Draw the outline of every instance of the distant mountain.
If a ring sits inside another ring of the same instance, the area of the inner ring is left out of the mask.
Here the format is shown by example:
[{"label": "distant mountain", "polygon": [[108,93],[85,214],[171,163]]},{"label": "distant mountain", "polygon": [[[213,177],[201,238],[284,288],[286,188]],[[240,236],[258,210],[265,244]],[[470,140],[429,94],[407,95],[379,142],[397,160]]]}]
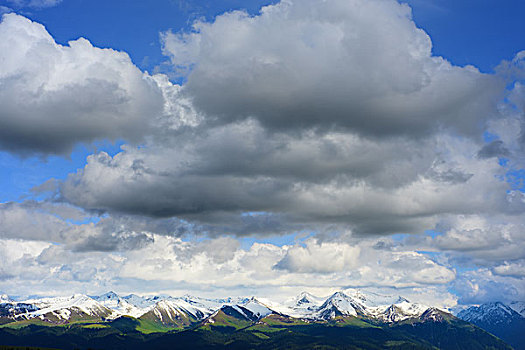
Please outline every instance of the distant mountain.
[{"label": "distant mountain", "polygon": [[229,329],[233,331],[247,327],[253,323],[258,321],[272,314],[276,314],[276,312],[270,309],[255,298],[252,298],[241,304],[224,305],[218,310],[211,315],[202,322],[201,326],[208,328],[225,330]]},{"label": "distant mountain", "polygon": [[[402,297],[352,291],[348,293],[338,292],[326,298],[321,298],[305,292],[283,303],[276,303],[270,300],[255,298],[239,298],[209,299],[186,295],[182,297],[122,295],[112,292],[96,296],[76,295],[69,297],[34,299],[16,301],[4,295],[0,301],[0,340],[12,339],[9,345],[44,346],[67,348],[131,349],[162,348],[169,343],[192,344],[191,348],[225,348],[236,348],[232,344],[237,344],[239,348],[275,348],[286,347],[305,348],[331,346],[337,348],[352,344],[359,348],[422,349],[510,349],[504,343],[476,326],[461,320],[444,310],[412,302]],[[522,318],[517,312],[507,307],[504,312],[512,312]],[[513,307],[521,308],[516,302]]]},{"label": "distant mountain", "polygon": [[494,302],[468,308],[458,313],[459,318],[474,324],[483,329],[499,337],[511,345],[517,350],[525,350],[525,317],[523,316],[524,306],[524,302],[514,302],[507,305],[500,302]]},{"label": "distant mountain", "polygon": [[522,316],[525,317],[525,302],[515,301],[510,303],[507,305]]},{"label": "distant mountain", "polygon": [[134,296],[122,297],[113,292],[109,292],[99,296],[91,296],[92,299],[96,301],[100,304],[107,308],[113,310],[113,317],[118,317],[124,315],[126,315],[134,317],[138,317],[144,314],[144,309],[150,306],[156,302],[150,298],[151,299]]},{"label": "distant mountain", "polygon": [[0,314],[2,318],[2,323],[7,323],[35,319],[35,320],[54,324],[62,324],[80,321],[88,321],[101,320],[110,316],[114,312],[110,309],[105,307],[101,304],[89,297],[81,294],[77,294],[70,297],[47,298],[39,299],[31,299],[21,302],[17,302],[12,300],[0,304]]}]

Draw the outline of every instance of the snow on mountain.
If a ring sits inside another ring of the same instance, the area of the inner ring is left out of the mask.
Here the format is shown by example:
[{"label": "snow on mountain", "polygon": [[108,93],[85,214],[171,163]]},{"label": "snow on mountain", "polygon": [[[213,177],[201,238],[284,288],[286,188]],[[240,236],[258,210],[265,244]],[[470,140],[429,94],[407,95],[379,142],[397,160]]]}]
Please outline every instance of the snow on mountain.
[{"label": "snow on mountain", "polygon": [[163,299],[150,308],[150,310],[143,316],[151,317],[165,324],[180,323],[180,320],[184,320],[185,324],[189,322],[189,316],[193,317],[196,321],[201,319],[206,315],[199,310],[194,308],[189,308],[189,310],[180,305],[177,301],[165,299]]},{"label": "snow on mountain", "polygon": [[213,313],[217,309],[222,305],[211,300],[207,300],[198,298],[185,298],[170,298],[162,301],[156,304],[158,305],[164,301],[173,307],[188,314],[189,314],[197,319],[201,319]]},{"label": "snow on mountain", "polygon": [[124,315],[126,315],[138,318],[149,313],[151,317],[157,318],[162,321],[166,318],[170,320],[177,317],[185,316],[189,316],[195,319],[199,319],[205,317],[221,307],[224,302],[196,297],[187,295],[179,298],[155,296],[151,297],[144,297],[133,294],[125,296],[120,296],[114,292],[111,292],[98,296],[91,297],[108,308],[114,310],[113,318]]},{"label": "snow on mountain", "polygon": [[212,313],[220,308],[224,305],[232,305],[237,303],[241,303],[249,299],[244,298],[236,298],[214,299],[210,299],[198,297],[190,295],[185,295],[181,298],[171,298],[174,300],[180,300],[188,304],[189,306],[197,309],[204,313]]},{"label": "snow on mountain", "polygon": [[[97,296],[74,295],[70,297],[31,299],[21,302],[14,302],[5,295],[2,300],[7,301],[0,308],[0,317],[10,317],[29,318],[38,317],[55,322],[65,322],[71,319],[94,317],[112,319],[122,316],[130,316],[171,325],[184,326],[205,319],[225,306],[250,320],[256,320],[274,313],[297,318],[313,320],[329,320],[339,317],[363,317],[389,323],[399,322],[411,318],[418,318],[428,310],[428,306],[410,302],[403,297],[373,293],[365,293],[358,290],[347,290],[347,293],[337,292],[327,298],[321,298],[305,292],[281,304],[258,298],[237,298],[209,299],[186,295],[181,297],[159,296],[140,296],[133,294],[123,296],[110,292]],[[523,310],[523,304],[515,303],[513,307]]]},{"label": "snow on mountain", "polygon": [[19,317],[30,318],[38,317],[42,319],[47,319],[60,322],[69,320],[73,317],[78,317],[82,318],[88,316],[96,318],[106,317],[111,314],[111,310],[102,305],[88,296],[80,294],[76,294],[70,297],[46,298],[41,299],[27,300],[23,303],[33,305],[38,309],[22,314],[18,315]]},{"label": "snow on mountain", "polygon": [[399,322],[411,318],[415,318],[421,316],[429,307],[425,305],[417,303],[413,303],[401,296],[392,295],[388,295],[371,292],[364,293],[359,290],[346,290],[346,294],[351,298],[357,301],[364,308],[364,314],[384,322]]},{"label": "snow on mountain", "polygon": [[332,319],[338,316],[363,316],[376,319],[383,322],[398,322],[410,318],[416,318],[422,315],[429,307],[418,303],[412,303],[406,299],[400,296],[385,295],[374,293],[366,293],[356,290],[350,290],[349,293],[338,292],[327,298],[323,298],[317,297],[307,292],[303,292],[296,297],[290,299],[281,305],[264,300],[264,304],[273,310],[281,314],[297,318],[308,319],[316,319],[325,320]]},{"label": "snow on mountain", "polygon": [[38,310],[39,309],[35,305],[22,302],[17,302],[6,296],[0,304],[0,318],[7,318],[13,320],[19,315],[24,314],[28,314],[31,312]]},{"label": "snow on mountain", "polygon": [[389,305],[400,303],[404,301],[409,301],[404,298],[400,296],[381,294],[373,292],[367,292],[365,293],[360,290],[356,289],[348,289],[344,291],[344,295],[345,294],[359,302],[361,304],[367,307],[367,308],[382,307]]},{"label": "snow on mountain", "polygon": [[336,292],[323,303],[315,313],[316,318],[325,320],[334,318],[338,316],[354,316],[363,315],[367,314],[363,305],[358,302],[357,300],[352,298],[341,292]]},{"label": "snow on mountain", "polygon": [[322,298],[317,297],[307,292],[302,292],[296,297],[292,299],[287,303],[290,308],[299,310],[300,309],[308,310],[312,310],[317,307],[321,306],[325,300]]},{"label": "snow on mountain", "polygon": [[419,316],[419,319],[424,322],[439,322],[437,323],[445,322],[447,316],[448,317],[452,315],[448,313],[441,310],[437,308],[432,307],[430,308],[429,308],[425,311]]},{"label": "snow on mountain", "polygon": [[188,325],[193,322],[199,321],[211,315],[225,305],[228,305],[235,301],[244,301],[247,299],[236,299],[232,298],[224,299],[208,299],[185,295],[185,296],[176,298],[170,297],[162,298],[153,305],[145,309],[145,313],[140,317],[142,318],[154,321],[159,321],[164,324],[168,324],[180,326]]},{"label": "snow on mountain", "polygon": [[515,301],[510,303],[507,305],[523,317],[525,317],[525,302]]},{"label": "snow on mountain", "polygon": [[274,311],[262,302],[253,296],[253,298],[237,300],[241,302],[232,304],[228,303],[221,306],[220,308],[204,320],[205,324],[216,324],[216,317],[219,317],[219,323],[224,323],[223,317],[234,319],[242,323],[245,322],[252,322],[257,321],[269,315],[274,313]]},{"label": "snow on mountain", "polygon": [[144,297],[133,294],[130,294],[126,296],[122,296],[121,298],[130,304],[140,309],[144,309],[153,305],[162,299],[162,298],[158,296],[148,297]]},{"label": "snow on mountain", "polygon": [[[105,307],[114,311],[110,318],[116,318],[122,315],[127,315],[138,318],[146,312],[148,311],[145,309],[153,303],[146,303],[145,299],[140,297],[126,299],[113,292],[109,292],[98,296],[92,296],[91,298],[99,303]],[[143,307],[137,306],[129,302],[130,299],[134,301],[140,305],[148,305]]]},{"label": "snow on mountain", "polygon": [[460,312],[456,315],[463,320],[477,324],[479,323],[496,324],[509,323],[516,319],[523,319],[523,316],[510,307],[500,302],[495,302],[491,303],[486,303],[479,306],[478,307],[474,306]]},{"label": "snow on mountain", "polygon": [[383,311],[379,313],[377,311],[382,309],[380,307],[373,310],[369,310],[374,316],[384,322],[399,322],[407,319],[419,317],[425,313],[430,307],[420,304],[412,303],[405,299],[400,299],[399,302],[393,304],[389,306]]},{"label": "snow on mountain", "polygon": [[249,311],[257,318],[261,318],[269,315],[273,313],[273,311],[258,300],[257,299],[253,297],[247,302],[241,305],[243,308]]},{"label": "snow on mountain", "polygon": [[313,314],[318,310],[320,306],[324,303],[325,299],[315,296],[307,292],[302,292],[297,296],[289,299],[282,304],[276,303],[266,299],[259,299],[262,303],[266,305],[271,309],[281,314],[286,315],[297,318],[313,318]]},{"label": "snow on mountain", "polygon": [[525,318],[513,308],[520,309],[524,302],[513,302],[511,307],[500,302],[493,302],[471,307],[458,313],[457,317],[472,323],[481,328],[497,336],[505,341],[510,345],[517,350],[525,350],[525,339],[524,335],[525,325]]}]

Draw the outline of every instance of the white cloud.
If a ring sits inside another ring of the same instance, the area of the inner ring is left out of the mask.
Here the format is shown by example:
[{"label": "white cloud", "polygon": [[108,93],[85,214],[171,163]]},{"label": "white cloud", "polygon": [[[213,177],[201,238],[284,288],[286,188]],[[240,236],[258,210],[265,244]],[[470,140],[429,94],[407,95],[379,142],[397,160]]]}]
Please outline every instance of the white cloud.
[{"label": "white cloud", "polygon": [[[8,249],[22,252],[5,259],[2,271],[10,272],[2,277],[6,282],[1,284],[5,292],[13,294],[55,293],[66,294],[72,290],[93,293],[101,292],[118,285],[119,290],[149,293],[169,292],[178,294],[187,293],[221,296],[230,295],[293,295],[304,289],[313,290],[323,294],[350,287],[392,290],[397,289],[411,295],[417,290],[427,288],[431,291],[453,280],[456,274],[447,267],[438,264],[421,254],[401,250],[393,252],[379,250],[374,247],[376,240],[350,243],[320,243],[313,239],[307,240],[303,248],[309,253],[299,253],[299,246],[279,246],[272,244],[255,243],[249,248],[240,248],[238,240],[221,238],[213,240],[195,241],[184,241],[175,237],[154,235],[154,240],[149,244],[134,250],[115,252],[85,252],[72,250],[65,245],[49,244],[33,241],[0,240],[0,250],[5,244]],[[288,270],[279,269],[275,266],[288,260]],[[327,264],[328,268],[321,267],[321,263]],[[337,261],[331,262],[330,257]]]},{"label": "white cloud", "polygon": [[354,269],[358,264],[360,251],[359,247],[353,247],[343,243],[322,243],[312,242],[305,246],[294,246],[288,249],[285,256],[275,266],[275,268],[285,270],[296,273],[331,273]]},{"label": "white cloud", "polygon": [[163,37],[164,51],[169,56],[175,68],[188,75],[184,90],[198,108],[221,122],[230,122],[250,117],[257,118],[265,127],[281,130],[314,127],[322,129],[349,128],[362,134],[378,136],[395,135],[424,136],[438,129],[451,129],[472,135],[476,135],[483,120],[495,111],[495,102],[500,96],[502,84],[496,77],[482,74],[473,67],[455,67],[442,58],[432,56],[430,37],[412,21],[410,7],[392,0],[289,1],[264,7],[259,15],[251,16],[240,10],[217,16],[213,22],[196,22],[190,33],[165,33]]},{"label": "white cloud", "polygon": [[510,276],[520,278],[525,278],[525,258],[517,262],[513,262],[509,263],[507,262],[501,265],[495,266],[492,270],[494,274],[501,276]]},{"label": "white cloud", "polygon": [[504,262],[525,259],[525,225],[521,215],[515,216],[489,216],[472,215],[468,216],[458,216],[441,223],[441,227],[445,229],[444,233],[435,237],[432,244],[440,250],[450,252],[454,258],[461,259],[471,259],[473,262],[483,266],[491,266],[498,263],[503,264]]},{"label": "white cloud", "polygon": [[520,300],[525,300],[525,279],[521,278],[505,277],[496,275],[487,269],[480,269],[467,272],[455,281],[454,286],[460,297],[459,302],[463,304],[477,304],[497,301],[506,302]]},{"label": "white cloud", "polygon": [[67,46],[58,45],[42,25],[12,13],[3,15],[0,25],[0,108],[0,148],[19,153],[29,152],[64,154],[70,152],[73,146],[80,142],[88,143],[95,140],[106,139],[116,140],[123,138],[132,141],[142,140],[152,121],[162,113],[164,102],[160,89],[152,78],[135,67],[126,53],[93,47],[89,41],[82,38],[69,42]]}]

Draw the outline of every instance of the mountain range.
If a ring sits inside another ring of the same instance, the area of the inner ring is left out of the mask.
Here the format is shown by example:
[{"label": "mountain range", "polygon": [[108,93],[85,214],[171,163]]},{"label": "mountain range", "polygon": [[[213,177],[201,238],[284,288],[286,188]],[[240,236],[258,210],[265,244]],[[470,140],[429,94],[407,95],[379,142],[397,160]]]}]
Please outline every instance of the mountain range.
[{"label": "mountain range", "polygon": [[[446,310],[409,301],[404,297],[354,291],[349,293],[338,292],[326,298],[321,298],[305,292],[282,303],[256,297],[215,299],[203,298],[187,295],[181,297],[157,296],[119,295],[113,292],[95,296],[77,294],[69,297],[39,298],[16,300],[4,295],[0,297],[0,345],[47,346],[66,348],[134,349],[167,347],[174,342],[182,348],[191,343],[193,348],[278,348],[287,344],[294,348],[308,348],[317,345],[327,348],[340,348],[373,349],[378,348],[449,349],[511,349],[503,341],[472,324],[488,329],[473,316],[488,310],[466,309],[456,317]],[[513,307],[523,312],[523,304],[515,303]],[[522,315],[508,307],[514,313],[523,319]]]},{"label": "mountain range", "polygon": [[511,345],[517,350],[525,350],[525,302],[512,302],[507,305],[500,302],[484,303],[478,306],[473,306],[458,313],[458,317],[468,322],[472,323],[485,330],[497,336]]}]

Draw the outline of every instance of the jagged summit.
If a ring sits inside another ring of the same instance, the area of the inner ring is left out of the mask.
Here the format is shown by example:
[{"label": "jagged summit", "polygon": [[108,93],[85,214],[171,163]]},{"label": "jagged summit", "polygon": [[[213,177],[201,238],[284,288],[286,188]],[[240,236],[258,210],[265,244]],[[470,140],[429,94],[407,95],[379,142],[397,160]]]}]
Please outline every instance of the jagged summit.
[{"label": "jagged summit", "polygon": [[320,308],[317,313],[318,318],[327,320],[328,319],[332,319],[339,316],[355,316],[367,314],[364,308],[357,300],[348,296],[342,292],[336,292],[326,300]]},{"label": "jagged summit", "polygon": [[515,301],[508,303],[508,306],[518,313],[522,316],[525,317],[525,302]]},{"label": "jagged summit", "polygon": [[479,322],[502,323],[509,323],[513,320],[523,318],[523,316],[510,307],[506,305],[501,302],[493,302],[491,303],[486,303],[476,307],[476,306],[471,307],[458,313],[458,317],[469,322]]},{"label": "jagged summit", "polygon": [[525,303],[515,301],[508,305],[501,302],[495,302],[482,304],[478,306],[473,306],[459,312],[457,316],[459,318],[472,323],[496,335],[506,341],[516,349],[519,350],[525,349],[525,338],[524,334],[525,328],[525,317],[517,311],[524,311],[519,307],[524,305]]}]

